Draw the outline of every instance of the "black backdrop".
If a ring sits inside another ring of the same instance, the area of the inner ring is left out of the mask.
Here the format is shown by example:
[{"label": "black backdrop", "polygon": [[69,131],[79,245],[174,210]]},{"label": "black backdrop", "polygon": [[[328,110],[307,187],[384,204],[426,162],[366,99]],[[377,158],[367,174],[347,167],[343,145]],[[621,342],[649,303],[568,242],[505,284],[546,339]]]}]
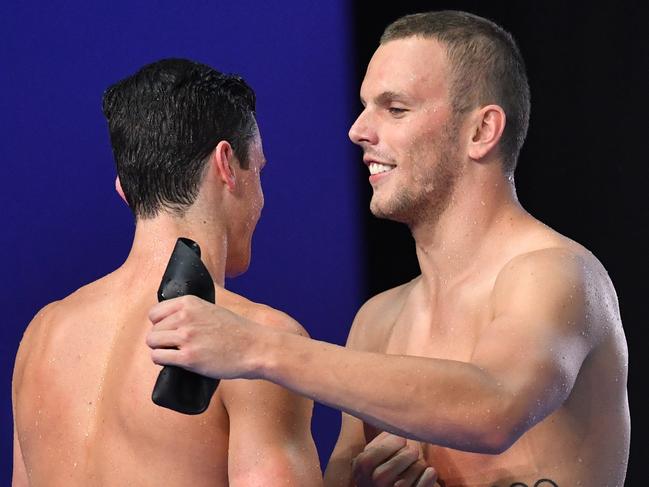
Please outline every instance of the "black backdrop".
[{"label": "black backdrop", "polygon": [[[14,352],[25,324],[40,306],[116,267],[126,253],[132,230],[128,214],[112,191],[113,169],[97,98],[108,83],[151,60],[174,54],[195,58],[231,71],[242,72],[258,91],[267,156],[278,163],[266,170],[267,210],[255,238],[256,254],[251,272],[234,283],[252,297],[285,310],[305,324],[314,337],[341,343],[360,299],[355,279],[362,266],[355,257],[361,246],[367,261],[365,297],[411,278],[418,271],[411,241],[406,228],[371,218],[367,210],[369,191],[365,170],[356,154],[357,181],[336,170],[312,170],[348,160],[344,134],[348,127],[346,88],[357,92],[364,69],[384,27],[400,15],[430,9],[464,9],[493,19],[515,34],[526,60],[533,94],[532,122],[517,174],[519,197],[526,208],[546,223],[590,248],[607,267],[617,288],[630,350],[630,395],[633,421],[631,458],[627,485],[640,485],[647,421],[642,413],[649,405],[643,396],[644,350],[643,292],[647,266],[644,256],[647,205],[644,201],[648,158],[644,152],[644,115],[648,113],[649,51],[646,35],[647,2],[610,3],[596,8],[565,2],[499,1],[395,2],[384,6],[358,2],[281,2],[282,8],[253,1],[193,3],[190,9],[174,1],[127,2],[115,0],[109,3],[69,1],[59,5],[36,1],[0,3],[0,23],[5,41],[0,47],[1,163],[6,180],[0,198],[6,224],[0,233],[7,277],[0,300],[5,316],[0,331],[0,417],[0,484],[8,485],[11,441],[9,384]],[[315,435],[325,462],[337,434],[339,413],[319,406],[314,419]],[[351,63],[346,28],[350,27],[356,42],[357,81],[351,81],[345,71]],[[70,238],[89,255],[77,264],[64,257],[73,252]],[[356,246],[356,207],[365,223],[365,242]],[[215,31],[213,21],[221,15],[230,20]],[[357,207],[346,199],[358,187]],[[354,10],[353,25],[347,25],[347,7]],[[306,286],[302,275],[305,268],[311,270]],[[304,114],[319,114],[304,124]],[[327,140],[327,150],[314,150]],[[323,107],[321,100],[339,100]]]},{"label": "black backdrop", "polygon": [[[502,26],[516,38],[525,59],[532,92],[532,113],[529,133],[519,161],[516,177],[519,198],[524,207],[543,222],[586,246],[604,263],[616,287],[630,352],[629,393],[632,417],[632,447],[626,486],[645,485],[641,462],[647,459],[647,420],[644,413],[649,407],[644,391],[647,356],[644,352],[646,287],[643,277],[649,275],[645,255],[646,243],[648,166],[646,117],[649,113],[649,43],[647,39],[648,3],[607,3],[597,7],[555,2],[454,1],[440,2],[402,1],[380,5],[356,1],[354,13],[358,86],[384,27],[401,15],[429,10],[451,9],[468,11],[489,18]],[[418,273],[413,241],[405,226],[374,219],[366,208],[371,189],[366,183],[360,202],[365,212],[367,288],[371,295],[408,280]]]}]

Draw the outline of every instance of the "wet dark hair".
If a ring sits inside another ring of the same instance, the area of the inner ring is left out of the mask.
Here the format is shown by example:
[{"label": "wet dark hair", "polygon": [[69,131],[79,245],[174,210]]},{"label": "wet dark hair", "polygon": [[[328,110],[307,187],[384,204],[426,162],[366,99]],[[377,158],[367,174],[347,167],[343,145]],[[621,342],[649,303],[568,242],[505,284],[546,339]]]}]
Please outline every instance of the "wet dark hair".
[{"label": "wet dark hair", "polygon": [[506,125],[500,142],[500,150],[503,157],[503,168],[506,174],[512,174],[528,130],[530,109],[530,92],[523,59],[515,41],[509,33],[491,21],[469,13],[457,11],[439,11],[408,15],[398,19],[386,28],[381,38],[381,43],[416,36],[436,39],[444,45],[451,70],[451,94],[454,113],[460,114],[478,106],[494,103],[502,107],[507,117]]},{"label": "wet dark hair", "polygon": [[197,197],[207,158],[220,141],[229,141],[242,168],[247,169],[249,144],[257,129],[255,117],[255,94],[242,78],[235,75],[223,74],[206,65],[183,59],[165,59],[145,66],[134,74],[109,87],[104,94],[102,107],[108,123],[112,147],[122,188],[136,218],[153,218],[163,209],[182,217]]}]

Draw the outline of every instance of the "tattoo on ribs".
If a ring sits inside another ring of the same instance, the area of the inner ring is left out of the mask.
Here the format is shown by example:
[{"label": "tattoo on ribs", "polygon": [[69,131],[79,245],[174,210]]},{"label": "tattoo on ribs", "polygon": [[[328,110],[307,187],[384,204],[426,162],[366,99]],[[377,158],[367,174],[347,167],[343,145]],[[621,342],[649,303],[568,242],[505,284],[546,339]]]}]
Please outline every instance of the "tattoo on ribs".
[{"label": "tattoo on ribs", "polygon": [[[536,481],[531,487],[554,487],[559,487],[557,483],[550,479],[543,478]],[[522,482],[514,482],[508,487],[530,487],[526,484]],[[499,487],[498,485],[494,485],[491,487]]]}]

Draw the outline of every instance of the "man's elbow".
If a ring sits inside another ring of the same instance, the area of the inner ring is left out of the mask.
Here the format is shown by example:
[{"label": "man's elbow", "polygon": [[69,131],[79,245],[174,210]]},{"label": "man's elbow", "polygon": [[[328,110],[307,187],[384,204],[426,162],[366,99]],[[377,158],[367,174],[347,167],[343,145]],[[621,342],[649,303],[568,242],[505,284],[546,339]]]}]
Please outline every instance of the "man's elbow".
[{"label": "man's elbow", "polygon": [[518,439],[520,435],[504,432],[498,429],[491,428],[484,432],[476,443],[475,452],[490,455],[498,455],[503,453],[509,449]]},{"label": "man's elbow", "polygon": [[523,415],[521,411],[517,411],[517,405],[512,401],[507,403],[502,403],[493,409],[494,414],[483,414],[480,419],[475,422],[478,424],[478,434],[476,440],[476,445],[479,453],[494,455],[502,454],[510,448],[525,432],[529,426],[529,421],[522,419]]},{"label": "man's elbow", "polygon": [[477,409],[474,402],[469,408],[458,416],[460,420],[440,437],[439,430],[430,432],[431,441],[427,442],[440,444],[455,449],[473,453],[493,455],[498,455],[508,450],[520,437],[525,431],[527,422],[519,421],[521,415],[516,412],[516,406],[513,401],[498,400],[483,404]]}]

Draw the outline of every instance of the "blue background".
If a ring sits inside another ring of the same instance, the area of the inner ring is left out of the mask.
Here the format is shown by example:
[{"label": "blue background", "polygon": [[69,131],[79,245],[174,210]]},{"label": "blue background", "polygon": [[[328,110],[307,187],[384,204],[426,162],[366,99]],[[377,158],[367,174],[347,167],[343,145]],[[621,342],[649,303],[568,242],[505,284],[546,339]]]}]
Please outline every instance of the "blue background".
[{"label": "blue background", "polygon": [[[147,63],[166,57],[187,57],[213,66],[221,71],[239,73],[255,88],[258,97],[257,112],[268,164],[263,176],[266,204],[253,241],[253,261],[248,273],[227,283],[232,290],[286,311],[302,323],[315,338],[343,344],[356,309],[362,304],[361,216],[356,203],[359,159],[346,135],[354,114],[349,101],[358,99],[349,44],[350,14],[343,0],[323,2],[285,1],[280,4],[245,1],[230,2],[114,1],[97,4],[74,0],[66,2],[2,2],[0,15],[0,135],[0,157],[3,179],[0,203],[4,223],[0,239],[3,263],[0,307],[3,311],[0,342],[0,485],[10,485],[12,436],[10,394],[11,371],[17,347],[25,326],[42,306],[117,268],[127,256],[134,230],[132,215],[113,190],[115,173],[105,120],[101,112],[101,96],[106,87]],[[339,413],[317,405],[313,426],[322,462],[326,462],[338,432]]]},{"label": "blue background", "polygon": [[[168,56],[185,56],[244,76],[258,93],[258,117],[269,165],[262,175],[267,202],[253,242],[253,262],[248,274],[227,283],[233,290],[291,313],[316,338],[343,344],[354,313],[367,296],[411,279],[418,271],[412,240],[406,227],[371,218],[366,207],[370,191],[357,153],[345,134],[359,108],[358,86],[384,26],[403,14],[442,8],[463,9],[492,19],[513,33],[525,58],[532,91],[531,126],[516,175],[519,198],[526,209],[555,229],[587,246],[605,264],[617,288],[630,354],[629,385],[633,430],[627,485],[645,485],[649,430],[647,376],[646,290],[649,207],[647,195],[646,115],[649,111],[649,45],[646,41],[647,2],[629,0],[599,4],[561,1],[527,2],[464,0],[406,0],[371,4],[357,0],[257,2],[253,1],[115,1],[96,4],[74,0],[55,3],[6,0],[0,3],[0,160],[2,171],[0,249],[4,258],[0,302],[0,486],[9,485],[11,454],[10,380],[15,352],[24,327],[40,307],[115,269],[127,255],[133,232],[132,216],[112,190],[115,173],[100,103],[104,88],[149,62]],[[339,413],[316,405],[313,427],[322,462],[326,462],[338,432]]]}]

